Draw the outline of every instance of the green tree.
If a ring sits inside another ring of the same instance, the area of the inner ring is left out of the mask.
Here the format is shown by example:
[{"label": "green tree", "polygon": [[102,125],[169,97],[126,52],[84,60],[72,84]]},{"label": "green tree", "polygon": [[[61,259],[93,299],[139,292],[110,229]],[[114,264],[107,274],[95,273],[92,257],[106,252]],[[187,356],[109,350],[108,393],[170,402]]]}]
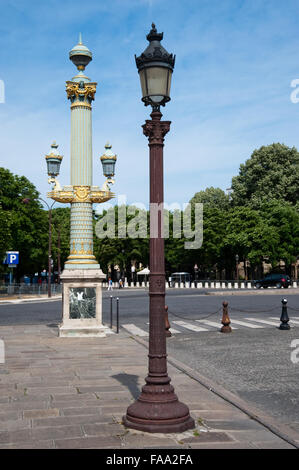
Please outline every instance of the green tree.
[{"label": "green tree", "polygon": [[70,207],[59,207],[52,209],[52,258],[53,256],[55,271],[57,267],[58,253],[59,248],[58,247],[59,231],[60,233],[60,249],[61,269],[63,269],[64,264],[66,260],[70,253]]},{"label": "green tree", "polygon": [[191,204],[198,203],[202,203],[205,207],[216,208],[223,210],[228,210],[230,205],[229,202],[229,196],[225,194],[223,190],[219,188],[209,187],[204,190],[197,192],[190,201]]},{"label": "green tree", "polygon": [[11,232],[11,217],[9,212],[2,209],[1,204],[0,206],[0,224],[1,228],[0,235],[0,270],[3,271],[5,265],[2,264],[2,260],[4,259],[6,252],[10,249],[12,241]]},{"label": "green tree", "polygon": [[197,192],[190,201],[192,209],[192,229],[195,230],[194,209],[196,203],[203,203],[203,242],[201,248],[194,250],[185,250],[181,257],[185,260],[186,271],[193,273],[194,266],[195,262],[199,268],[199,273],[200,277],[209,277],[213,278],[219,269],[221,271],[224,267],[223,259],[221,257],[221,250],[223,238],[225,234],[225,229],[227,214],[230,209],[230,204],[228,195],[220,188],[209,187],[204,190]]},{"label": "green tree", "polygon": [[291,264],[296,261],[299,250],[299,214],[296,208],[290,204],[277,201],[263,205],[262,214],[267,225],[271,227],[278,239],[276,246],[270,261],[273,266],[277,265],[282,259],[285,263],[287,272],[291,275]]},{"label": "green tree", "polygon": [[[149,260],[149,242],[148,235],[144,238],[130,238],[127,233],[127,229],[129,222],[133,220],[138,213],[139,209],[134,210],[130,205],[130,216],[128,213],[129,206],[116,206],[104,211],[101,215],[96,215],[94,220],[95,226],[98,221],[106,221],[108,216],[112,222],[114,218],[113,230],[110,237],[98,238],[96,235],[97,230],[95,230],[94,247],[94,253],[98,260],[103,271],[107,274],[109,265],[113,266],[118,265],[128,278],[130,277],[131,261],[141,262],[143,265],[147,265]],[[125,225],[123,220],[119,218],[119,211],[126,209]],[[104,230],[109,229],[108,224],[103,222],[103,226]],[[148,214],[144,213],[145,219],[148,220]],[[119,238],[119,233],[123,234]]]},{"label": "green tree", "polygon": [[269,220],[258,210],[246,207],[235,207],[227,214],[225,235],[222,242],[221,257],[228,273],[230,278],[234,278],[235,270],[235,256],[238,254],[240,262],[249,260],[251,268],[251,276],[262,274],[262,263],[265,258],[272,263],[276,262],[278,254],[279,238],[276,228],[272,226]]},{"label": "green tree", "polygon": [[5,168],[0,168],[0,201],[5,217],[10,219],[10,229],[11,235],[9,248],[20,252],[20,263],[16,269],[15,273],[18,278],[24,274],[31,274],[42,269],[47,266],[47,251],[48,233],[47,212],[42,209],[42,206],[38,199],[39,194],[35,187],[26,177],[15,175]]},{"label": "green tree", "polygon": [[290,148],[283,144],[276,143],[267,146],[263,146],[253,152],[251,156],[245,163],[240,165],[239,175],[232,178],[232,202],[234,206],[239,206],[250,205],[256,208],[262,206],[264,202],[271,200],[285,201],[295,205],[299,199],[299,153],[295,147]]}]

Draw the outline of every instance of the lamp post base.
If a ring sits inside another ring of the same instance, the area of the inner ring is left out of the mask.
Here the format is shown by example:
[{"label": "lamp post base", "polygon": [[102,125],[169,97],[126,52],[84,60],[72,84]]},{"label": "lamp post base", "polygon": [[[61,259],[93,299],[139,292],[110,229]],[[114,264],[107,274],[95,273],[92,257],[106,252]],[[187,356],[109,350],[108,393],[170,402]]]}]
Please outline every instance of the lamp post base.
[{"label": "lamp post base", "polygon": [[190,416],[188,407],[184,404],[180,402],[174,392],[174,388],[170,385],[147,384],[143,388],[140,396],[137,401],[128,407],[127,413],[123,418],[123,423],[126,427],[145,432],[156,433],[179,433],[195,427],[194,419]]},{"label": "lamp post base", "polygon": [[62,322],[59,326],[59,337],[105,337],[109,329],[102,324],[102,283],[105,276],[100,269],[65,269],[61,275],[63,286],[63,315]]},{"label": "lamp post base", "polygon": [[194,420],[190,416],[183,421],[185,422],[180,423],[176,422],[172,422],[172,420],[162,421],[162,420],[155,422],[152,420],[139,420],[139,422],[131,420],[127,415],[123,419],[123,423],[125,427],[145,432],[154,433],[181,433],[187,430],[195,428]]}]

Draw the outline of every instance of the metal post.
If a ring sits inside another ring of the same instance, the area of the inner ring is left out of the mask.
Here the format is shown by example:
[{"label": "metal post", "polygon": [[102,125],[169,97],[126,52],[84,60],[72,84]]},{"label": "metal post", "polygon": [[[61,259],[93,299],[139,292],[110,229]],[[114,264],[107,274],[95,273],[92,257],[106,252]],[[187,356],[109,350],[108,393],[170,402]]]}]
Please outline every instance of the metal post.
[{"label": "metal post", "polygon": [[117,301],[116,317],[116,326],[117,324],[116,332],[118,335],[119,331],[119,299],[117,296],[116,303]]},{"label": "metal post", "polygon": [[167,362],[165,324],[165,270],[163,224],[163,155],[164,137],[170,129],[170,121],[161,121],[162,113],[155,109],[151,114],[152,120],[147,120],[143,127],[144,134],[149,138],[150,158],[150,273],[149,304],[149,358],[148,375],[145,380],[146,382],[137,401],[128,407],[124,422],[125,426],[145,432],[181,432],[194,427],[194,420],[190,417],[189,408],[178,400],[167,372]]},{"label": "metal post", "polygon": [[288,330],[290,329],[290,325],[288,324],[289,320],[287,309],[287,299],[283,298],[281,302],[282,302],[282,311],[280,319],[281,323],[279,329],[284,330]]},{"label": "metal post", "polygon": [[113,298],[114,297],[110,296],[110,329],[112,329],[113,323]]}]

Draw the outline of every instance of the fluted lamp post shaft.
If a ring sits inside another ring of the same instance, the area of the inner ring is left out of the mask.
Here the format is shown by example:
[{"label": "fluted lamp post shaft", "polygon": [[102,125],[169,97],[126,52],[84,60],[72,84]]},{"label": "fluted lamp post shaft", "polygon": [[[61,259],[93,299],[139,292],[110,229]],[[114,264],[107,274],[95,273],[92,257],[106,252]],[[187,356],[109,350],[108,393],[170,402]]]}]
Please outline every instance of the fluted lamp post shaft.
[{"label": "fluted lamp post shaft", "polygon": [[[148,375],[145,380],[145,384],[137,401],[128,407],[127,412],[123,419],[125,426],[142,431],[157,433],[182,432],[195,426],[194,421],[191,417],[187,406],[179,401],[176,395],[167,371],[167,362],[165,324],[165,266],[164,253],[163,210],[164,194],[163,185],[163,156],[164,138],[170,129],[170,121],[161,121],[160,105],[164,105],[169,100],[170,80],[174,64],[174,58],[160,44],[163,34],[157,32],[154,24],[147,38],[151,42],[147,50],[136,61],[140,76],[144,103],[152,106],[151,120],[147,120],[143,126],[143,133],[149,139],[150,167],[150,277],[149,300],[149,350]],[[155,51],[163,49],[166,63],[159,62],[161,56],[158,51],[157,56],[154,60],[154,69],[163,68],[165,70],[144,70],[145,66],[151,67],[150,56],[153,46]],[[151,76],[160,74],[161,88],[151,89]]]}]

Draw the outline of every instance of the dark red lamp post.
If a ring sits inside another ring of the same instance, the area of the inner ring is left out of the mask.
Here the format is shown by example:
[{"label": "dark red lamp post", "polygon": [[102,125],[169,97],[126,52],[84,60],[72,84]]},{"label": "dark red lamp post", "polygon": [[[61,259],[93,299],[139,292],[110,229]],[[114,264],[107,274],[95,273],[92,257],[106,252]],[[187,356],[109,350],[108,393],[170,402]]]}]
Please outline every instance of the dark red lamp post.
[{"label": "dark red lamp post", "polygon": [[163,155],[164,137],[170,129],[170,121],[161,121],[160,107],[170,100],[170,84],[175,61],[175,57],[164,49],[160,43],[163,38],[163,33],[158,33],[153,23],[152,28],[147,37],[150,44],[140,57],[135,57],[141,83],[142,93],[142,101],[147,105],[152,105],[151,120],[147,120],[143,126],[143,133],[149,138],[150,158],[150,277],[149,300],[149,366],[145,384],[139,397],[133,404],[129,406],[123,420],[126,427],[148,432],[159,433],[181,432],[195,427],[194,421],[191,417],[187,406],[179,401],[170,382],[167,370],[166,338],[165,331],[165,272],[163,226],[163,210],[157,211],[157,207],[163,208]]}]

